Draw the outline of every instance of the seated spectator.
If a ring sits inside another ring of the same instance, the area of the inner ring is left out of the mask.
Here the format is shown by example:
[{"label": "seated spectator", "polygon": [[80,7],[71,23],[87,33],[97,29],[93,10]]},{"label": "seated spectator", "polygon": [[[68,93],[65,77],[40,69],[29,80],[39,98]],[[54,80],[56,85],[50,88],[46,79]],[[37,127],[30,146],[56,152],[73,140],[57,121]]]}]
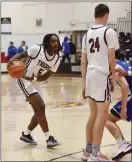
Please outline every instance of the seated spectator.
[{"label": "seated spectator", "polygon": [[124,46],[126,37],[124,32],[120,32],[119,35],[119,41],[120,47],[123,47]]},{"label": "seated spectator", "polygon": [[20,53],[24,51],[27,51],[28,47],[26,45],[25,41],[23,41],[22,40],[21,45],[18,49],[18,53]]},{"label": "seated spectator", "polygon": [[17,48],[15,47],[13,42],[10,42],[10,46],[8,48],[8,59],[11,59],[15,54],[16,56],[17,50]]},{"label": "seated spectator", "polygon": [[131,39],[131,33],[128,32],[126,35],[127,38]]}]

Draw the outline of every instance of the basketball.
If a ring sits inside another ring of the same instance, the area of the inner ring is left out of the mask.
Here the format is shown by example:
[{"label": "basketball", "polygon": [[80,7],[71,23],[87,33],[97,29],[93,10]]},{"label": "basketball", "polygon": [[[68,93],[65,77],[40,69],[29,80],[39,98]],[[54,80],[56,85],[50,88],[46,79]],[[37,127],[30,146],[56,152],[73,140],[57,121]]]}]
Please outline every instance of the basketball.
[{"label": "basketball", "polygon": [[25,64],[23,62],[19,61],[13,61],[13,65],[12,63],[8,68],[8,71],[9,75],[15,78],[19,78],[23,77],[25,70]]}]

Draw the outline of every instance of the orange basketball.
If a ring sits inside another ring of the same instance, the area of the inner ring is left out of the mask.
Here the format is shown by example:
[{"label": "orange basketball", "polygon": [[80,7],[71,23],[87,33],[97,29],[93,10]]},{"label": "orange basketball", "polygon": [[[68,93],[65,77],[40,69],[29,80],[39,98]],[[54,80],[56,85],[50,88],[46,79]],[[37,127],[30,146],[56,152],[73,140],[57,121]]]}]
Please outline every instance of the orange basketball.
[{"label": "orange basketball", "polygon": [[25,70],[25,64],[23,62],[19,61],[13,61],[13,65],[12,63],[8,68],[8,72],[9,74],[10,75],[15,78],[19,78],[23,77]]}]

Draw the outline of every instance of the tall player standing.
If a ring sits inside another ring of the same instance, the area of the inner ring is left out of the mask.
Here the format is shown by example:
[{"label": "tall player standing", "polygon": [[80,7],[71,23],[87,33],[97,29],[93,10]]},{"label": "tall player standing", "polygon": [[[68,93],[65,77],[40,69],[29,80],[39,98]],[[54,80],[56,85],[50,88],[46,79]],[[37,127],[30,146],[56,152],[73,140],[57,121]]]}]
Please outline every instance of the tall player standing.
[{"label": "tall player standing", "polygon": [[59,145],[59,142],[50,134],[47,120],[45,112],[45,105],[43,100],[42,97],[41,89],[35,84],[34,80],[40,81],[44,81],[48,79],[52,74],[54,72],[56,72],[60,64],[59,52],[60,52],[62,48],[60,44],[60,40],[56,34],[48,34],[44,37],[42,45],[35,45],[30,48],[29,48],[27,52],[26,51],[16,55],[11,59],[8,65],[9,67],[13,62],[13,60],[19,60],[24,58],[28,58],[26,65],[25,76],[24,74],[23,78],[17,79],[17,83],[27,102],[28,100],[33,109],[34,113],[34,114],[27,128],[23,133],[22,131],[22,136],[19,138],[23,141],[30,144],[37,144],[37,142],[32,138],[31,133],[37,126],[39,124],[41,128],[45,135],[47,144],[47,148],[50,148]]},{"label": "tall player standing", "polygon": [[[103,4],[98,4],[95,9],[95,24],[92,28],[88,30],[83,39],[82,44],[82,52],[81,67],[83,86],[82,94],[84,98],[88,97],[89,104],[90,108],[90,115],[86,127],[86,148],[84,151],[82,158],[83,160],[94,161],[106,161],[109,159],[101,153],[100,146],[102,139],[105,123],[108,117],[108,112],[111,99],[111,87],[113,90],[114,86],[115,63],[115,50],[119,48],[118,38],[116,32],[112,29],[105,26],[108,19],[109,13],[109,9],[107,5]],[[111,72],[111,78],[109,77]]]}]

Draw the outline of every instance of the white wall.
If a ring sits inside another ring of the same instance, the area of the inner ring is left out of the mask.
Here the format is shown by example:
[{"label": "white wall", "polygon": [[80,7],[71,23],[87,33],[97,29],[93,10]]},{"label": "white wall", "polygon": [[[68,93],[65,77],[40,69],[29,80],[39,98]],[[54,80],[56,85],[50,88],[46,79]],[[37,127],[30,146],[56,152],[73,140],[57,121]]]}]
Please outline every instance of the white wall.
[{"label": "white wall", "polygon": [[[83,30],[87,29],[87,25],[85,24],[88,22],[92,22],[93,20],[94,10],[95,6],[99,3],[96,2],[92,3],[88,2],[84,2],[80,3],[79,2],[73,3],[53,3],[37,2],[39,3],[33,2],[2,2],[1,5],[1,17],[11,17],[12,19],[12,33],[15,34],[43,33],[52,32],[57,32],[61,30]],[[117,18],[120,17],[126,17],[126,13],[131,10],[130,9],[130,2],[107,2],[108,6],[109,6],[111,11],[110,14],[109,22],[116,22]],[[35,19],[37,18],[41,18],[43,19],[43,23],[41,27],[36,27]],[[72,19],[76,19],[78,23],[74,26],[71,26],[70,23]]]}]

